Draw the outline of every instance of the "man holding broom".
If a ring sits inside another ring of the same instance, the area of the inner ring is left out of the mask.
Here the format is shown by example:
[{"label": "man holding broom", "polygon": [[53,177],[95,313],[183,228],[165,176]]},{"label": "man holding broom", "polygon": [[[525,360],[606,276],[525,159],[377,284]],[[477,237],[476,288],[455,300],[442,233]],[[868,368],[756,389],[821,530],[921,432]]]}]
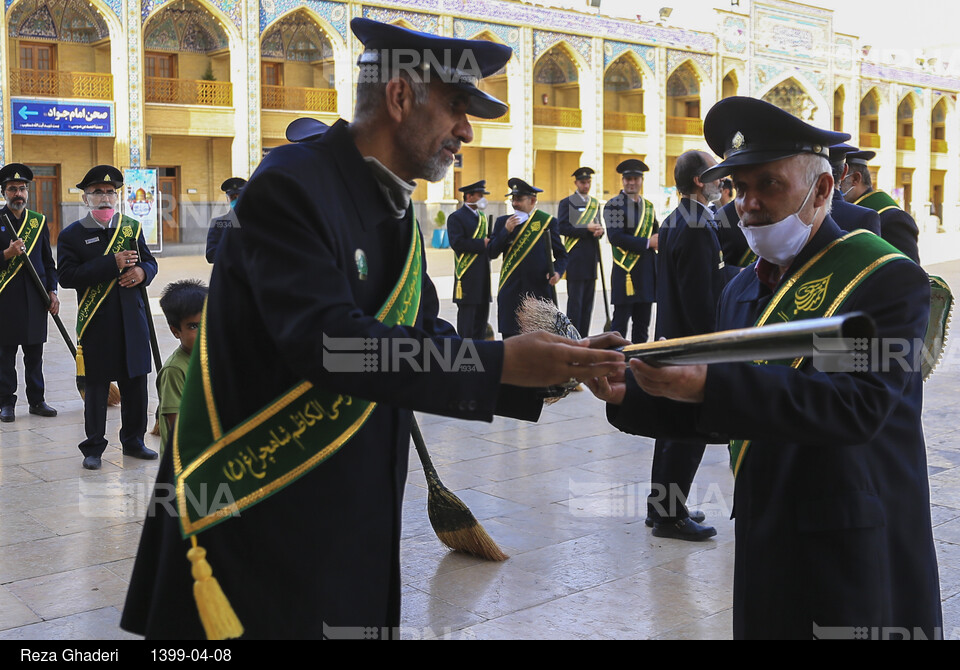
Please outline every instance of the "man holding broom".
[{"label": "man holding broom", "polygon": [[84,377],[84,414],[86,439],[80,443],[84,468],[95,470],[101,468],[101,456],[106,447],[106,413],[111,381],[116,381],[122,398],[120,439],[123,455],[147,460],[156,459],[158,454],[144,445],[147,417],[147,376],[151,369],[151,350],[147,308],[141,287],[150,283],[157,273],[157,263],[147,246],[138,221],[121,215],[116,209],[123,176],[116,167],[101,164],[91,169],[76,187],[83,190],[83,202],[90,210],[87,216],[64,229],[58,239],[58,262],[61,286],[76,289],[78,294],[77,353],[78,377]]},{"label": "man holding broom", "polygon": [[[438,315],[438,296],[424,268],[422,240],[410,200],[418,179],[443,179],[462,143],[474,137],[467,115],[496,119],[507,107],[477,88],[477,81],[503,67],[513,51],[493,42],[443,38],[355,17],[350,26],[366,50],[361,54],[354,121],[339,121],[321,136],[272,150],[253,174],[236,209],[239,225],[225,239],[214,268],[203,322],[187,376],[172,445],[161,461],[154,501],[147,517],[120,626],[151,638],[395,638],[400,620],[400,520],[414,410],[489,422],[496,413],[536,420],[543,402],[537,388],[623,370],[623,355],[542,333],[514,337],[510,342],[463,340]],[[609,338],[596,346],[624,344],[619,338]]]},{"label": "man holding broom", "polygon": [[[42,214],[26,209],[33,172],[25,164],[11,163],[0,169],[0,185],[6,205],[0,209],[0,247],[2,254],[0,265],[0,312],[3,316],[0,326],[0,422],[14,422],[17,387],[16,358],[18,348],[23,350],[26,394],[30,414],[46,417],[56,417],[57,411],[45,402],[42,367],[43,345],[47,338],[47,312],[56,315],[60,309],[57,291],[57,275],[45,218]],[[25,263],[31,263],[48,296],[44,297],[29,275],[30,269]]]}]

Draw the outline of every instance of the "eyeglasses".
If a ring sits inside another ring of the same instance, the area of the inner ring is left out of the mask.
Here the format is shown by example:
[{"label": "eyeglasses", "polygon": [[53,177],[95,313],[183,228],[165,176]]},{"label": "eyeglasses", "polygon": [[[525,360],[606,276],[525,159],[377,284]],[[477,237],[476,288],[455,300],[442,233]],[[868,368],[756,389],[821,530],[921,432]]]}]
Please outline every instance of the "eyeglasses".
[{"label": "eyeglasses", "polygon": [[9,186],[5,187],[5,191],[9,193],[28,193],[28,188],[25,184],[20,186]]},{"label": "eyeglasses", "polygon": [[86,195],[90,195],[100,197],[113,197],[117,196],[117,191],[105,191],[98,189],[90,192],[86,192]]}]

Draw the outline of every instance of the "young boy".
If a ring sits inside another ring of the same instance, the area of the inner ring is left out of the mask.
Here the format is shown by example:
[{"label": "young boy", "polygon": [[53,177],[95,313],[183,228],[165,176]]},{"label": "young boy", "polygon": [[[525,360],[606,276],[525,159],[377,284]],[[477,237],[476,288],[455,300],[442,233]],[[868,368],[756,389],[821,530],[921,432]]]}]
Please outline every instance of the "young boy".
[{"label": "young boy", "polygon": [[157,381],[159,400],[157,415],[161,438],[160,453],[162,454],[177,418],[181,396],[190,357],[199,329],[203,307],[208,291],[207,287],[201,280],[189,279],[171,283],[164,288],[159,303],[173,335],[180,340],[180,345],[166,361],[158,374]]}]

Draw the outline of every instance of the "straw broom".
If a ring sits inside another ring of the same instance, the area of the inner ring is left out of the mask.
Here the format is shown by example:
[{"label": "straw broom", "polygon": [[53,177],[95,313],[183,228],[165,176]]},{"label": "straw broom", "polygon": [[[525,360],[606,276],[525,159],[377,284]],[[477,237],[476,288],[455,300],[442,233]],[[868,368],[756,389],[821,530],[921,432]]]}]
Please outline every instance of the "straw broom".
[{"label": "straw broom", "polygon": [[416,419],[412,418],[411,433],[417,452],[422,464],[428,487],[428,515],[431,524],[439,540],[446,546],[453,550],[468,553],[483,559],[493,561],[502,561],[508,558],[480,524],[466,505],[453,493],[442,484],[430,458]]}]

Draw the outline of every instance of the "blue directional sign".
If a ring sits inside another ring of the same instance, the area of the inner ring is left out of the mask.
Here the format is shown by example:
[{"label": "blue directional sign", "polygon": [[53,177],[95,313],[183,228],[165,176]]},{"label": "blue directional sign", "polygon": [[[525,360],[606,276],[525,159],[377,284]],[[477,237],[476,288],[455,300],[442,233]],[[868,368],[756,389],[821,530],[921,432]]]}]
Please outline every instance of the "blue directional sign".
[{"label": "blue directional sign", "polygon": [[114,122],[114,106],[112,102],[98,102],[92,103],[72,101],[42,101],[12,98],[11,105],[13,124],[12,132],[20,134],[111,137],[115,135]]}]

